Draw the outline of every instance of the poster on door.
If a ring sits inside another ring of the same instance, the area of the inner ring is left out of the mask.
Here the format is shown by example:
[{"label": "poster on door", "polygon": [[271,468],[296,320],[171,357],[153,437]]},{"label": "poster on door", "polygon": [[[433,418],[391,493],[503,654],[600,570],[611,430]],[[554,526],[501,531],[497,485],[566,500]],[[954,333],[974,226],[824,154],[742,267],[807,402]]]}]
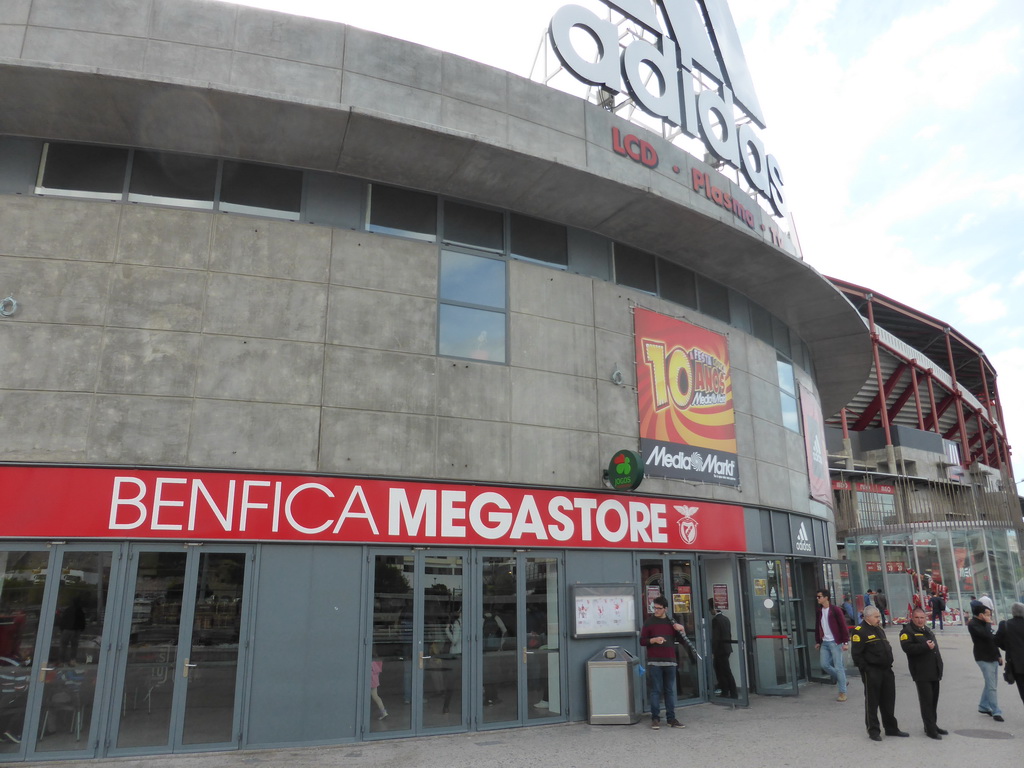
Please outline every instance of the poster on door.
[{"label": "poster on door", "polygon": [[735,486],[739,485],[735,420],[728,341],[724,335],[649,310],[635,308],[634,325],[638,409],[640,420],[640,444],[647,475]]}]

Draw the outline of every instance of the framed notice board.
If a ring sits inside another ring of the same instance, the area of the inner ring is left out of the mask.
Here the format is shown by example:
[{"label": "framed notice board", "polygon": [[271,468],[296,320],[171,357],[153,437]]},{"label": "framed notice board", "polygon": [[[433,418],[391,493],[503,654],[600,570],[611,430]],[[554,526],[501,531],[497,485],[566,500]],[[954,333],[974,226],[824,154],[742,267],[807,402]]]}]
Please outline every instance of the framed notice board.
[{"label": "framed notice board", "polygon": [[617,636],[634,634],[637,630],[636,608],[637,595],[636,584],[604,584],[586,585],[578,584],[571,587],[574,617],[573,638],[590,637]]}]

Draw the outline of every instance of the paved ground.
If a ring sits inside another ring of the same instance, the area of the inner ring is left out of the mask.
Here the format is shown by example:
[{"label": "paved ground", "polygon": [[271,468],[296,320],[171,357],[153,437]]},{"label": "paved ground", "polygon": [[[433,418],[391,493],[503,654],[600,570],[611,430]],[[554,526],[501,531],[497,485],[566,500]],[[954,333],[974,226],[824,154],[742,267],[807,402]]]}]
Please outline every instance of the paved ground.
[{"label": "paved ground", "polygon": [[888,633],[897,650],[897,718],[911,738],[885,738],[881,744],[868,740],[863,719],[863,692],[859,679],[851,679],[848,703],[835,702],[836,687],[814,684],[803,686],[798,697],[751,697],[750,708],[733,710],[708,704],[685,708],[680,713],[688,728],[651,730],[646,719],[633,726],[593,726],[581,723],[327,747],[134,758],[37,763],[33,765],[105,768],[368,768],[514,768],[540,765],[552,768],[587,768],[649,763],[653,755],[694,765],[724,763],[736,768],[775,768],[820,766],[824,754],[833,755],[835,764],[866,759],[883,760],[890,765],[925,765],[936,768],[971,765],[1020,766],[1024,757],[1024,708],[1015,687],[1000,682],[999,699],[1007,722],[999,723],[976,712],[982,677],[972,657],[970,640],[964,628],[949,629],[939,637],[946,668],[939,708],[939,725],[952,732],[940,742],[924,737],[914,688],[894,629]]}]

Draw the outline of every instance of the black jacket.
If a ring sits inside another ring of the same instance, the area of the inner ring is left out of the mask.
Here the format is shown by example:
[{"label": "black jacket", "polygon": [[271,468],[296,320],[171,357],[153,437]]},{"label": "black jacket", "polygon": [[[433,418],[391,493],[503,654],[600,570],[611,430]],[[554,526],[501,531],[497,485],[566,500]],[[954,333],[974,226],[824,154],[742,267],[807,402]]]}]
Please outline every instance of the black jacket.
[{"label": "black jacket", "polygon": [[862,672],[865,668],[882,669],[891,669],[894,659],[891,646],[881,625],[876,627],[865,622],[853,628],[850,638],[853,662]]},{"label": "black jacket", "polygon": [[1016,617],[1000,622],[995,638],[997,645],[1006,652],[1007,659],[1011,661],[1016,675],[1024,675],[1024,618]]},{"label": "black jacket", "polygon": [[909,668],[911,676],[915,681],[937,681],[942,679],[943,663],[937,642],[934,648],[928,648],[927,641],[935,641],[935,637],[932,631],[928,626],[918,627],[911,623],[904,626],[900,635],[901,647],[907,655]]},{"label": "black jacket", "polygon": [[997,662],[1002,658],[993,633],[990,624],[975,617],[970,620],[968,627],[973,644],[973,656],[976,661]]}]

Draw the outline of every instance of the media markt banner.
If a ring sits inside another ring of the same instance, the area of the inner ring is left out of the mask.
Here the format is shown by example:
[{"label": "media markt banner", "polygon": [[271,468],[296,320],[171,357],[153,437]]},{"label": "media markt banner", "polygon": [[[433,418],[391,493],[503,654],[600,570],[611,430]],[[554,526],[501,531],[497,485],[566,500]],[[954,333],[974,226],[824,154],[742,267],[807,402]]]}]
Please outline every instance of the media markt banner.
[{"label": "media markt banner", "polygon": [[738,486],[739,482],[734,414],[727,338],[722,335],[649,310],[636,308],[634,312],[640,441],[646,475]]}]

